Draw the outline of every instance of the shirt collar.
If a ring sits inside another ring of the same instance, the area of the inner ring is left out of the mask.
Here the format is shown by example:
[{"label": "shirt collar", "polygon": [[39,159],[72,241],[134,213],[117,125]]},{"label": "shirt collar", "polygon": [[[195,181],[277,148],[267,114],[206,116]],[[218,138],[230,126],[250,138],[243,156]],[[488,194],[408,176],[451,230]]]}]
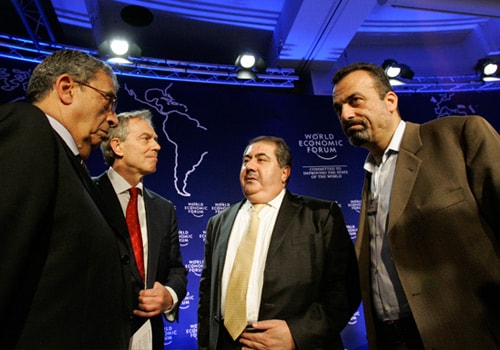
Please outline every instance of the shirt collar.
[{"label": "shirt collar", "polygon": [[[270,206],[278,210],[279,210],[280,207],[285,195],[286,191],[286,190],[284,187],[276,197],[267,203]],[[244,204],[244,208],[249,211],[252,205],[252,204],[250,201],[246,200]]]},{"label": "shirt collar", "polygon": [[76,143],[71,134],[65,126],[56,119],[46,114],[45,114],[51,126],[56,133],[62,138],[65,143],[70,149],[75,156],[79,155],[79,151]]},{"label": "shirt collar", "polygon": [[[383,164],[390,154],[399,152],[400,146],[405,129],[406,125],[405,121],[401,120],[398,125],[391,139],[391,140],[382,157],[382,162]],[[374,168],[378,165],[377,164],[374,157],[369,153],[364,164],[364,169],[372,173],[374,172]]]},{"label": "shirt collar", "polygon": [[[110,166],[107,173],[111,183],[116,193],[121,194],[127,192],[132,186],[116,171],[111,167]],[[139,182],[135,187],[139,188],[141,193],[143,192],[143,183]]]}]

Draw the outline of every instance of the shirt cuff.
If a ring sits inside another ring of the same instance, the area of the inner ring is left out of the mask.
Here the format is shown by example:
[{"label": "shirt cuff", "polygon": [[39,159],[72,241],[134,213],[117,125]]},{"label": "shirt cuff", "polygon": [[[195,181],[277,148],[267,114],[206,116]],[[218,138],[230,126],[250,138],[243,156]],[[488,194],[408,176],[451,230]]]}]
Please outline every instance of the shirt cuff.
[{"label": "shirt cuff", "polygon": [[178,297],[174,290],[171,288],[167,286],[164,287],[168,290],[172,297],[173,301],[172,307],[164,312],[164,314],[168,321],[169,321],[173,322],[175,319],[175,312],[172,310],[175,310],[178,302]]}]

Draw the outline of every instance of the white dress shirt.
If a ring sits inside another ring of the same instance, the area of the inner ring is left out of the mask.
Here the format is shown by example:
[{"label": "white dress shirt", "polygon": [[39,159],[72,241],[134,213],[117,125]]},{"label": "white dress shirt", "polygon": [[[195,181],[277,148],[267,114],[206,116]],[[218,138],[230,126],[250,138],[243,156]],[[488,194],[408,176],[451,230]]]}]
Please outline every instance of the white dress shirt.
[{"label": "white dress shirt", "polygon": [[[137,205],[138,205],[138,213],[143,246],[144,264],[145,275],[147,276],[148,266],[148,245],[147,224],[146,213],[143,194],[144,189],[141,181],[136,186],[139,190]],[[108,176],[116,194],[117,194],[125,218],[126,215],[126,211],[130,196],[129,190],[131,187],[129,183],[118,173],[111,167],[107,170],[107,176]],[[178,302],[178,298],[175,292],[172,288],[165,286],[170,293],[173,299],[173,304],[172,308],[166,311],[165,314],[168,320],[173,321],[174,317],[170,312]]]},{"label": "white dress shirt", "polygon": [[[249,279],[249,284],[247,292],[247,319],[248,323],[254,322],[258,320],[262,289],[263,285],[264,271],[267,254],[273,230],[279,210],[285,194],[285,188],[274,199],[267,203],[268,205],[259,212],[259,226],[251,271]],[[240,209],[236,217],[230,236],[227,249],[222,279],[221,311],[223,316],[225,311],[225,303],[229,278],[239,244],[242,238],[248,230],[251,214],[252,203],[247,200]]]},{"label": "white dress shirt", "polygon": [[[130,197],[129,189],[131,188],[130,184],[119,174],[111,167],[110,167],[107,174],[118,198],[125,218],[126,215],[126,211]],[[141,181],[136,187],[141,191],[138,191],[138,199],[137,203],[139,220],[143,246],[145,276],[147,275],[148,267],[148,240],[147,229],[146,214],[143,195],[143,185]]]}]

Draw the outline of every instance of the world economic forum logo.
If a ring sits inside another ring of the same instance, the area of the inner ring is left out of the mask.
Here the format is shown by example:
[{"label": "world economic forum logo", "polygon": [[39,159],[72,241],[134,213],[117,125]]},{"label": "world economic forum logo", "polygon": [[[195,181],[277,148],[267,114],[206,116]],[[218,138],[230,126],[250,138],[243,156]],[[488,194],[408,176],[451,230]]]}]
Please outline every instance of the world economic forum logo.
[{"label": "world economic forum logo", "polygon": [[344,139],[337,139],[333,133],[317,133],[305,133],[303,139],[298,140],[298,146],[306,150],[306,152],[314,154],[318,157],[323,160],[331,160],[335,159],[338,155],[339,148],[342,148],[344,144]]},{"label": "world economic forum logo", "polygon": [[199,218],[203,217],[208,208],[203,202],[189,202],[184,206],[184,210],[189,214],[193,215],[195,217]]},{"label": "world economic forum logo", "polygon": [[188,246],[190,241],[193,237],[193,234],[190,233],[189,230],[180,230],[178,231],[179,243],[180,247],[184,247]]},{"label": "world economic forum logo", "polygon": [[182,301],[180,306],[178,307],[183,310],[189,309],[190,306],[193,301],[194,303],[194,295],[192,294],[188,291],[185,297]]},{"label": "world economic forum logo", "polygon": [[203,269],[203,259],[192,259],[194,260],[189,260],[187,264],[185,264],[186,269],[190,272],[192,272],[195,276],[200,277]]},{"label": "world economic forum logo", "polygon": [[165,336],[164,341],[164,345],[171,345],[173,342],[175,337],[177,337],[177,331],[174,327],[169,325],[165,325],[164,328]]}]

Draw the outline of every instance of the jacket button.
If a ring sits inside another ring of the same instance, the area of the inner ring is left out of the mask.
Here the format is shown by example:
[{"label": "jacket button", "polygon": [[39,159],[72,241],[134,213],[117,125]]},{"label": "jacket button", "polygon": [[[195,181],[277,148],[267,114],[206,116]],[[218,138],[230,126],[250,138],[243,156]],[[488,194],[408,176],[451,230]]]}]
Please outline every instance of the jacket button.
[{"label": "jacket button", "polygon": [[129,255],[124,255],[121,257],[121,261],[123,265],[127,265],[129,264],[131,260]]}]

